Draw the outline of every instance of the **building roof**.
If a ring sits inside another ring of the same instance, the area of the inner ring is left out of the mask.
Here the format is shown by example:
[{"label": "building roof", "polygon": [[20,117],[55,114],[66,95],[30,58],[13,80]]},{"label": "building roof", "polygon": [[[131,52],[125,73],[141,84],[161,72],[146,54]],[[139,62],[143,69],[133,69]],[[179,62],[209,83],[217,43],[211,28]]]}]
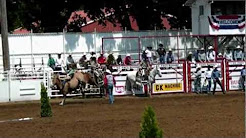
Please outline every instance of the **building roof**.
[{"label": "building roof", "polygon": [[196,0],[187,0],[184,5],[187,6],[191,6]]}]

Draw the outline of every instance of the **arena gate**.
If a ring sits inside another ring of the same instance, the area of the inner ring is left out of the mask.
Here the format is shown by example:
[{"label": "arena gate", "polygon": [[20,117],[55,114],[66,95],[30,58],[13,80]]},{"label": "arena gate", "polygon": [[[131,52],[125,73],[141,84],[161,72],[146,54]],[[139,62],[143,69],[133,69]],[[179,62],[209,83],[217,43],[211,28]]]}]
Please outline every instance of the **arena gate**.
[{"label": "arena gate", "polygon": [[[215,68],[212,68],[216,65],[218,66],[218,70],[221,71],[221,78],[222,76],[221,84],[222,82],[222,86],[225,90],[225,84],[226,80],[224,79],[226,79],[225,74],[225,65],[223,61],[221,62],[211,62],[195,63],[187,63],[188,71],[188,91],[190,92],[194,92],[194,82],[195,78],[194,74],[196,70],[196,67],[199,66],[201,67],[202,74],[201,77],[201,85],[202,91],[204,87],[203,86],[205,83],[205,73],[209,66],[210,67],[212,71]],[[216,86],[216,91],[222,91],[219,85]],[[212,79],[211,86],[211,92],[214,87],[213,82],[213,80]]]},{"label": "arena gate", "polygon": [[241,76],[241,71],[244,65],[245,65],[245,61],[230,61],[226,62],[226,87],[227,85],[226,89],[229,91],[233,90],[237,90],[242,89],[242,86],[240,86]]}]

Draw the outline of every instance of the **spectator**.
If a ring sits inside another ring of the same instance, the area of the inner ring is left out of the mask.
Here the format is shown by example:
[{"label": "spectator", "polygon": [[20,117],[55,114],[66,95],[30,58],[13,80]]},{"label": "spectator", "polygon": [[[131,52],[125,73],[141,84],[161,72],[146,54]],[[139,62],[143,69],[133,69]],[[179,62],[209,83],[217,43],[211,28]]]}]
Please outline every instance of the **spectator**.
[{"label": "spectator", "polygon": [[209,46],[207,54],[207,61],[211,62],[215,62],[215,58],[216,56],[215,52],[213,48],[213,46]]},{"label": "spectator", "polygon": [[159,56],[160,64],[164,64],[165,63],[165,59],[166,51],[163,47],[163,44],[159,44],[159,49],[158,47],[157,52]]},{"label": "spectator", "polygon": [[131,65],[132,60],[130,54],[127,54],[124,60],[124,65]]},{"label": "spectator", "polygon": [[199,51],[200,50],[196,50],[194,53],[195,62],[199,62],[199,57],[198,59]]},{"label": "spectator", "polygon": [[241,82],[240,80],[241,84],[242,87],[241,87],[243,91],[245,91],[245,87],[246,79],[245,81],[246,71],[245,65],[246,66],[245,64],[243,68],[241,71]]},{"label": "spectator", "polygon": [[104,85],[106,89],[106,91],[109,95],[109,104],[113,104],[114,101],[113,88],[116,84],[116,82],[113,75],[111,74],[110,70],[107,69],[105,73],[104,81]]},{"label": "spectator", "polygon": [[142,60],[148,60],[147,57],[147,53],[145,49],[142,53]]},{"label": "spectator", "polygon": [[224,88],[222,86],[220,79],[221,78],[221,74],[219,70],[218,69],[218,65],[215,65],[215,67],[213,71],[212,72],[212,77],[214,86],[213,91],[213,96],[215,94],[216,84],[218,83],[220,86],[222,90],[223,94],[225,94]]},{"label": "spectator", "polygon": [[152,52],[151,51],[152,47],[150,46],[148,46],[145,52],[146,52],[146,55],[149,63],[152,64]]},{"label": "spectator", "polygon": [[106,64],[106,56],[105,58],[103,53],[102,52],[98,58],[98,62],[100,65],[105,64]]},{"label": "spectator", "polygon": [[224,58],[229,61],[233,61],[233,55],[229,48],[227,48],[225,53],[224,54]]},{"label": "spectator", "polygon": [[169,49],[169,51],[166,58],[167,63],[171,63],[175,60],[174,59],[172,52],[172,49]]},{"label": "spectator", "polygon": [[202,74],[201,70],[201,66],[198,65],[196,68],[196,70],[194,74],[195,75],[194,86],[194,91],[197,93],[201,93],[201,74]]},{"label": "spectator", "polygon": [[198,49],[198,61],[201,62],[205,62],[206,60],[206,54],[204,48],[201,48],[200,52]]},{"label": "spectator", "polygon": [[118,58],[116,59],[117,65],[122,65],[123,61],[122,60],[121,55],[118,55]]},{"label": "spectator", "polygon": [[185,59],[189,62],[192,62],[193,58],[192,57],[192,52],[189,52],[187,58]]},{"label": "spectator", "polygon": [[244,54],[240,46],[237,46],[235,51],[234,52],[234,57],[235,61],[238,61],[243,60],[244,56]]},{"label": "spectator", "polygon": [[91,52],[90,62],[91,66],[96,67],[97,65],[96,53],[95,52]]},{"label": "spectator", "polygon": [[58,54],[58,58],[56,60],[56,69],[54,70],[58,71],[62,71],[63,65],[64,67],[64,62],[62,58],[61,59],[61,54]]},{"label": "spectator", "polygon": [[74,61],[74,60],[71,54],[71,52],[67,58],[66,62],[67,66],[67,70],[70,70],[71,65],[76,63]]},{"label": "spectator", "polygon": [[208,68],[205,73],[206,80],[204,80],[208,82],[207,89],[207,93],[210,93],[211,91],[211,80],[212,76],[212,72],[211,68],[210,70],[211,66],[208,66]]},{"label": "spectator", "polygon": [[87,58],[86,57],[85,53],[79,60],[79,64],[81,67],[85,67]]},{"label": "spectator", "polygon": [[52,54],[48,54],[49,57],[48,62],[48,66],[54,70],[55,70],[55,63],[56,65],[54,58],[50,55]]},{"label": "spectator", "polygon": [[115,59],[113,55],[113,53],[110,53],[108,56],[107,60],[107,64],[110,65],[115,65],[116,63]]},{"label": "spectator", "polygon": [[217,62],[218,60],[221,61],[224,59],[222,53],[219,53],[217,57]]}]

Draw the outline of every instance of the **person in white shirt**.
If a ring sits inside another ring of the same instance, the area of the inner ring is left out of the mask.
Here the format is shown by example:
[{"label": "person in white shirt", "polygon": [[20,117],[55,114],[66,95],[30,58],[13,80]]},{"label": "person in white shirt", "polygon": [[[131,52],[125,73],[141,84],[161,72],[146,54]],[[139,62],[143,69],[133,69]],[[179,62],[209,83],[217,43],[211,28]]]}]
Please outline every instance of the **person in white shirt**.
[{"label": "person in white shirt", "polygon": [[207,61],[211,62],[215,62],[215,58],[216,56],[215,52],[213,48],[213,46],[209,46],[207,54]]},{"label": "person in white shirt", "polygon": [[206,79],[205,82],[206,80],[208,84],[207,87],[207,93],[210,93],[211,91],[211,84],[212,70],[210,69],[211,67],[212,66],[208,66],[208,70],[206,70],[205,75]]},{"label": "person in white shirt", "polygon": [[58,54],[58,57],[55,62],[56,67],[56,71],[62,71],[63,65],[64,67],[64,62],[62,58],[61,59],[61,54]]},{"label": "person in white shirt", "polygon": [[206,60],[206,54],[204,48],[201,48],[201,49],[198,54],[198,61],[201,62],[205,62]]},{"label": "person in white shirt", "polygon": [[237,46],[235,51],[234,52],[234,57],[235,61],[239,61],[243,60],[244,54],[240,46]]},{"label": "person in white shirt", "polygon": [[231,52],[229,48],[227,48],[225,53],[224,54],[224,58],[229,61],[233,61],[233,57],[232,50]]},{"label": "person in white shirt", "polygon": [[152,64],[152,57],[151,46],[148,46],[145,52],[146,52],[146,56],[148,60],[149,63]]}]

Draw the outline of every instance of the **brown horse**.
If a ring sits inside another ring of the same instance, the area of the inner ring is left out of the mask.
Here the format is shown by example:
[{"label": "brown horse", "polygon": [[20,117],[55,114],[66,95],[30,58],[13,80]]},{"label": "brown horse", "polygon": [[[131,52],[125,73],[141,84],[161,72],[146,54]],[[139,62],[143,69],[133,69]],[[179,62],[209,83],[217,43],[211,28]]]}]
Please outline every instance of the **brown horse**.
[{"label": "brown horse", "polygon": [[60,91],[63,95],[63,99],[60,105],[64,105],[65,103],[67,93],[71,93],[72,91],[78,89],[76,88],[80,88],[81,92],[83,95],[84,96],[83,88],[87,87],[86,86],[86,84],[93,85],[97,85],[95,79],[94,81],[89,73],[85,73],[80,71],[75,71],[75,72],[72,79],[68,81],[64,84],[60,78],[58,74],[54,74],[53,81],[52,79],[52,84],[57,86]]}]

